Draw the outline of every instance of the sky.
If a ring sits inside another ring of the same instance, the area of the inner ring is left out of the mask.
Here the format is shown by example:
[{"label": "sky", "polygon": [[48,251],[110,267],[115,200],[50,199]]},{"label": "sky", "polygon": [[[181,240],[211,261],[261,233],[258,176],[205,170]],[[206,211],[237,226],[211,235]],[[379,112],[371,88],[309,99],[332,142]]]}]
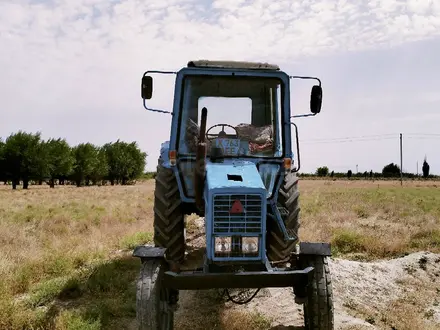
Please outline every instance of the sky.
[{"label": "sky", "polygon": [[[178,70],[193,59],[243,60],[275,63],[291,75],[311,75],[320,77],[323,85],[323,109],[319,116],[295,119],[299,129],[301,152],[301,171],[310,173],[323,164],[336,171],[379,171],[388,163],[400,163],[399,134],[403,134],[403,171],[416,172],[426,155],[432,173],[440,173],[440,0],[335,1],[317,0],[290,1],[278,0],[147,0],[2,0],[0,4],[0,137],[5,138],[15,131],[41,132],[44,138],[63,137],[72,145],[84,142],[102,144],[119,139],[129,142],[136,141],[142,150],[148,153],[147,170],[155,170],[161,142],[169,140],[171,115],[148,112],[144,109],[140,95],[140,79],[146,70]],[[148,104],[153,107],[171,111],[174,76],[155,78],[153,99]],[[311,82],[291,81],[292,114],[308,113]]]}]

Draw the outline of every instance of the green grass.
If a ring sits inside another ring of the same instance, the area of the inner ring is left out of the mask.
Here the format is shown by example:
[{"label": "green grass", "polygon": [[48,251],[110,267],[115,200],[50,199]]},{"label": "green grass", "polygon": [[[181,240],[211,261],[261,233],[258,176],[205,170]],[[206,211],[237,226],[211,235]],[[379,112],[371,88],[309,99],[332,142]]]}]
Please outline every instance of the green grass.
[{"label": "green grass", "polygon": [[[83,327],[87,329],[118,329],[117,321],[128,317],[135,318],[135,281],[139,268],[139,260],[129,256],[107,261],[101,261],[89,268],[75,273],[68,277],[53,278],[39,283],[30,288],[28,296],[24,297],[20,303],[20,308],[14,311],[14,323],[7,324],[10,329],[18,329],[25,325],[29,316],[33,323],[43,328],[53,328],[53,321],[58,329],[75,329]],[[2,319],[11,319],[11,315],[7,315],[8,306],[4,306],[3,315],[0,311]],[[69,307],[61,308],[64,302],[69,302]]]},{"label": "green grass", "polygon": [[150,232],[138,232],[131,235],[124,237],[121,241],[120,247],[123,249],[134,249],[136,246],[149,243],[152,243],[153,239],[153,234]]},{"label": "green grass", "polygon": [[432,229],[434,230],[430,230],[420,231],[411,236],[411,246],[414,248],[425,248],[427,247],[431,249],[440,249],[440,229]]},{"label": "green grass", "polygon": [[77,311],[66,311],[61,313],[57,320],[57,328],[61,329],[70,330],[98,330],[102,329],[102,325],[99,319],[97,320],[91,320],[83,317],[83,315]]},{"label": "green grass", "polygon": [[359,233],[351,231],[347,229],[340,229],[335,231],[331,242],[332,244],[333,252],[339,255],[342,254],[349,253],[366,252],[366,241],[367,241],[365,236]]}]

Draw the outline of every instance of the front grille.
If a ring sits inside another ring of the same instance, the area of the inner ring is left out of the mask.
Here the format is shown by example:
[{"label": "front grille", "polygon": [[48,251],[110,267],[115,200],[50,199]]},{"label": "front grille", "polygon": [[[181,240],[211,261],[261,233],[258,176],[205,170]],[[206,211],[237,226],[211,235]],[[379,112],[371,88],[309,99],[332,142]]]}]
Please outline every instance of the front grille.
[{"label": "front grille", "polygon": [[[251,194],[230,194],[226,195],[215,195],[213,198],[213,234],[223,234],[230,233],[230,235],[248,233],[261,233],[262,227],[262,199],[261,195]],[[233,204],[236,200],[240,201],[243,207],[243,212],[235,214],[230,212]]]}]

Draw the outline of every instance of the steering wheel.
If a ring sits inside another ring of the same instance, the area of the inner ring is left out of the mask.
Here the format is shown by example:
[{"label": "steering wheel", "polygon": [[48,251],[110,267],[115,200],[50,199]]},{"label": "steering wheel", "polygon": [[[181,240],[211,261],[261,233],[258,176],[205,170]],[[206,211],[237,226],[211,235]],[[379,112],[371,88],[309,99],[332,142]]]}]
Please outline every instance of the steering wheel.
[{"label": "steering wheel", "polygon": [[[235,137],[239,136],[238,135],[236,128],[228,124],[217,124],[213,126],[212,126],[207,130],[206,134],[206,138],[210,141],[212,141],[216,138],[222,137],[226,137],[228,136],[224,130],[225,127],[229,127],[235,130]],[[214,133],[209,134],[209,131],[214,128],[220,126],[222,127],[222,131],[221,131],[217,134],[212,134]]]}]

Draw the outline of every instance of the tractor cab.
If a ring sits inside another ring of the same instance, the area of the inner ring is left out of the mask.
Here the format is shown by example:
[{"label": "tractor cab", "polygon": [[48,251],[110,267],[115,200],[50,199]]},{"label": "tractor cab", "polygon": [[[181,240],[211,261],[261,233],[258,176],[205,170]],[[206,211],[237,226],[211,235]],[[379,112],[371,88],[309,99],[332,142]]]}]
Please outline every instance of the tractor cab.
[{"label": "tractor cab", "polygon": [[[201,61],[189,61],[187,66],[178,72],[168,72],[154,71],[145,73],[142,80],[142,96],[144,100],[144,107],[149,110],[173,114],[170,140],[162,145],[161,156],[165,163],[175,166],[179,182],[179,187],[184,202],[195,203],[196,195],[194,181],[197,146],[202,137],[206,146],[206,163],[230,163],[235,160],[244,160],[256,165],[267,191],[267,198],[273,198],[275,194],[277,176],[285,169],[291,170],[293,155],[291,141],[290,86],[290,78],[317,79],[320,84],[313,87],[310,100],[311,116],[320,112],[322,93],[319,79],[311,77],[290,77],[275,64],[229,61]],[[173,111],[156,110],[146,107],[146,100],[152,98],[153,84],[152,73],[176,74]],[[200,136],[202,108],[207,108],[207,119],[203,137]],[[299,170],[299,147],[298,151],[296,169]]]},{"label": "tractor cab", "polygon": [[[142,78],[141,91],[144,107],[148,110],[172,115],[170,138],[161,145],[156,176],[154,208],[154,246],[137,246],[132,254],[141,259],[142,265],[137,288],[138,308],[136,312],[141,330],[173,329],[173,310],[177,303],[179,290],[223,288],[228,295],[231,288],[246,289],[272,287],[292,287],[298,302],[304,303],[305,324],[308,329],[333,329],[333,307],[330,295],[331,284],[326,257],[331,255],[330,244],[299,242],[299,197],[297,172],[300,166],[299,157],[298,130],[290,118],[313,116],[321,112],[322,92],[320,79],[312,77],[289,76],[276,65],[233,61],[192,61],[178,72],[146,71]],[[206,244],[201,268],[184,269],[187,246],[185,217],[193,212],[204,218]],[[173,111],[149,108],[146,103],[153,95],[153,79],[151,74],[176,74]],[[292,116],[290,109],[290,79],[315,79],[320,83],[311,89],[309,114]],[[292,151],[291,126],[296,130],[296,158]]]},{"label": "tractor cab", "polygon": [[283,156],[282,120],[283,112],[281,92],[283,84],[280,78],[263,76],[255,77],[230,75],[211,76],[197,75],[188,75],[183,79],[182,92],[183,96],[179,111],[180,115],[179,126],[180,124],[177,149],[179,155],[186,156],[195,155],[200,128],[201,111],[205,107],[208,111],[206,128],[207,157],[215,161],[217,157],[236,158],[279,158]]}]

